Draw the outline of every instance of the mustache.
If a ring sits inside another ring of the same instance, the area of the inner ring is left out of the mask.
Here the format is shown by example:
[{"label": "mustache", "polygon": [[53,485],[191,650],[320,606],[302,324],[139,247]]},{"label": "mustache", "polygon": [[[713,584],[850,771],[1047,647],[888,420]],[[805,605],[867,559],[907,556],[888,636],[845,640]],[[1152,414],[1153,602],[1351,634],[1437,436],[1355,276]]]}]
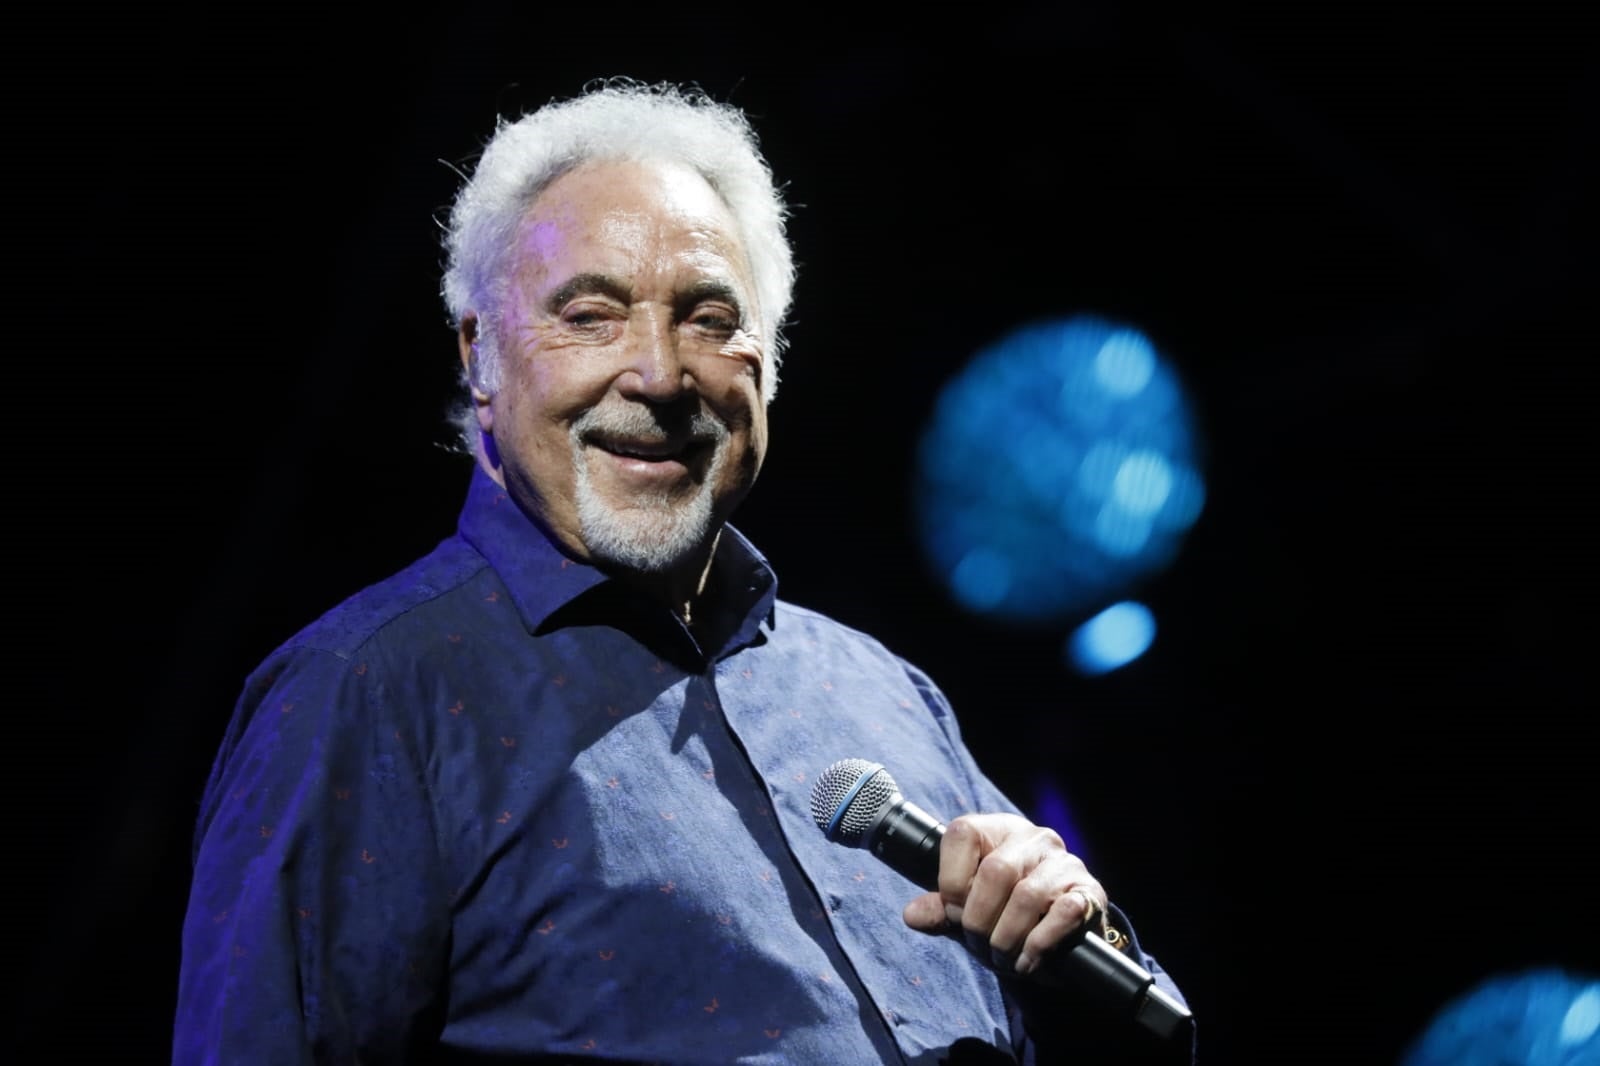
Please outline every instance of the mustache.
[{"label": "mustache", "polygon": [[731,431],[724,422],[703,409],[683,407],[653,407],[632,403],[594,407],[588,410],[572,424],[572,433],[579,438],[600,435],[657,443],[675,442],[683,444],[719,443],[728,439]]}]

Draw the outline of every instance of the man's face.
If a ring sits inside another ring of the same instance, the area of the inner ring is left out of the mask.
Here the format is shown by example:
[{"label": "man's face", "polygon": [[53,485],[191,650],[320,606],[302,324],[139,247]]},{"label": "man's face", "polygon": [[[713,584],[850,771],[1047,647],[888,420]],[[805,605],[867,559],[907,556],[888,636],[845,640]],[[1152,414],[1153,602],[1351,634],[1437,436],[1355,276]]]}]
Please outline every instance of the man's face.
[{"label": "man's face", "polygon": [[500,462],[499,478],[518,501],[537,515],[566,548],[581,557],[639,572],[664,573],[700,565],[719,528],[753,484],[765,453],[767,426],[762,394],[763,339],[758,336],[754,285],[731,213],[702,177],[685,167],[655,163],[607,162],[582,165],[551,183],[534,202],[518,232],[507,304],[492,327],[500,348],[502,388],[478,413]]}]

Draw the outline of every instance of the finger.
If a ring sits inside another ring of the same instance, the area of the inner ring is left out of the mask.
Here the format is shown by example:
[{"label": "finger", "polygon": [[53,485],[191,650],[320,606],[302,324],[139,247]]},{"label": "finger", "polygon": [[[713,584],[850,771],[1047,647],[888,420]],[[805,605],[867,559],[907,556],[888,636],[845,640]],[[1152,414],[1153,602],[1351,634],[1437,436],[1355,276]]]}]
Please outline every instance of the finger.
[{"label": "finger", "polygon": [[967,901],[964,925],[974,943],[979,936],[986,942],[996,962],[1009,963],[1053,899],[1073,883],[1081,864],[1065,850],[1058,834],[1049,829],[1028,824],[1007,837],[982,860]]},{"label": "finger", "polygon": [[937,934],[949,930],[950,924],[942,897],[937,892],[928,892],[914,898],[904,908],[903,919],[908,926],[919,931]]},{"label": "finger", "polygon": [[1038,922],[1027,935],[1014,963],[1014,969],[1021,974],[1028,974],[1039,968],[1042,959],[1083,926],[1095,921],[1097,916],[1105,912],[1104,894],[1097,884],[1091,882],[1074,885],[1056,897]]},{"label": "finger", "polygon": [[1041,828],[1029,841],[1042,852],[1025,877],[1016,883],[991,933],[990,944],[995,953],[1008,961],[1020,957],[1027,941],[1042,924],[1047,937],[1070,934],[1076,923],[1063,931],[1051,916],[1061,914],[1056,905],[1063,895],[1070,894],[1078,898],[1072,914],[1092,912],[1095,899],[1103,894],[1078,857],[1066,851],[1056,832]]},{"label": "finger", "polygon": [[972,816],[962,816],[954,819],[948,824],[940,844],[938,892],[947,904],[958,906],[964,905],[979,865],[993,845],[979,818]]},{"label": "finger", "polygon": [[1009,964],[1022,950],[1027,939],[1041,922],[1048,918],[1054,904],[1061,896],[1064,889],[1072,883],[1063,863],[1045,860],[1012,886],[1008,897],[989,934],[989,944],[996,961]]},{"label": "finger", "polygon": [[997,840],[992,835],[984,834],[986,847],[969,879],[962,903],[960,919],[969,941],[975,946],[988,943],[1016,887],[1032,870],[1041,857],[1030,832],[1010,832]]}]

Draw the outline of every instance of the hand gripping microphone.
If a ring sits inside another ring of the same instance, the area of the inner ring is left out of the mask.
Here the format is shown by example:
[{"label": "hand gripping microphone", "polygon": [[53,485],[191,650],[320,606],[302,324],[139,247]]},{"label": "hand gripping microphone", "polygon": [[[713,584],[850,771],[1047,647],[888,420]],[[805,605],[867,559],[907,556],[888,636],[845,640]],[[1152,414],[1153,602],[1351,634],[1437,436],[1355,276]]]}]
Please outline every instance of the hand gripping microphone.
[{"label": "hand gripping microphone", "polygon": [[[882,765],[860,759],[843,759],[829,766],[815,781],[810,802],[814,820],[829,840],[849,846],[863,848],[924,889],[936,892],[940,845],[946,826],[901,795],[893,778]],[[1151,974],[1098,935],[1078,935],[1063,942],[1042,958],[1042,970],[1096,998],[1102,1005],[1125,1016],[1157,1038],[1168,1042],[1191,1034],[1192,1016],[1185,1006],[1155,985]]]}]

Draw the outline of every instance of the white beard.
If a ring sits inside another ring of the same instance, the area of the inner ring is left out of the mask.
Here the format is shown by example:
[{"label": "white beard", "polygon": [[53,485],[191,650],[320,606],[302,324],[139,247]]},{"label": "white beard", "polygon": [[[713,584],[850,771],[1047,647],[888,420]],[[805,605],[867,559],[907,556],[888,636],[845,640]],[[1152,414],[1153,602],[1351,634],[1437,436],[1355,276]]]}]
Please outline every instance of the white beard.
[{"label": "white beard", "polygon": [[602,426],[614,432],[659,432],[659,425],[645,409],[632,407],[616,412],[589,411],[573,425],[570,434],[574,458],[576,503],[581,539],[595,560],[636,572],[662,573],[685,561],[711,538],[714,488],[727,457],[729,433],[724,423],[702,412],[693,419],[693,435],[698,439],[715,439],[712,457],[692,497],[666,493],[636,495],[620,508],[603,498],[592,484],[582,434]]}]

